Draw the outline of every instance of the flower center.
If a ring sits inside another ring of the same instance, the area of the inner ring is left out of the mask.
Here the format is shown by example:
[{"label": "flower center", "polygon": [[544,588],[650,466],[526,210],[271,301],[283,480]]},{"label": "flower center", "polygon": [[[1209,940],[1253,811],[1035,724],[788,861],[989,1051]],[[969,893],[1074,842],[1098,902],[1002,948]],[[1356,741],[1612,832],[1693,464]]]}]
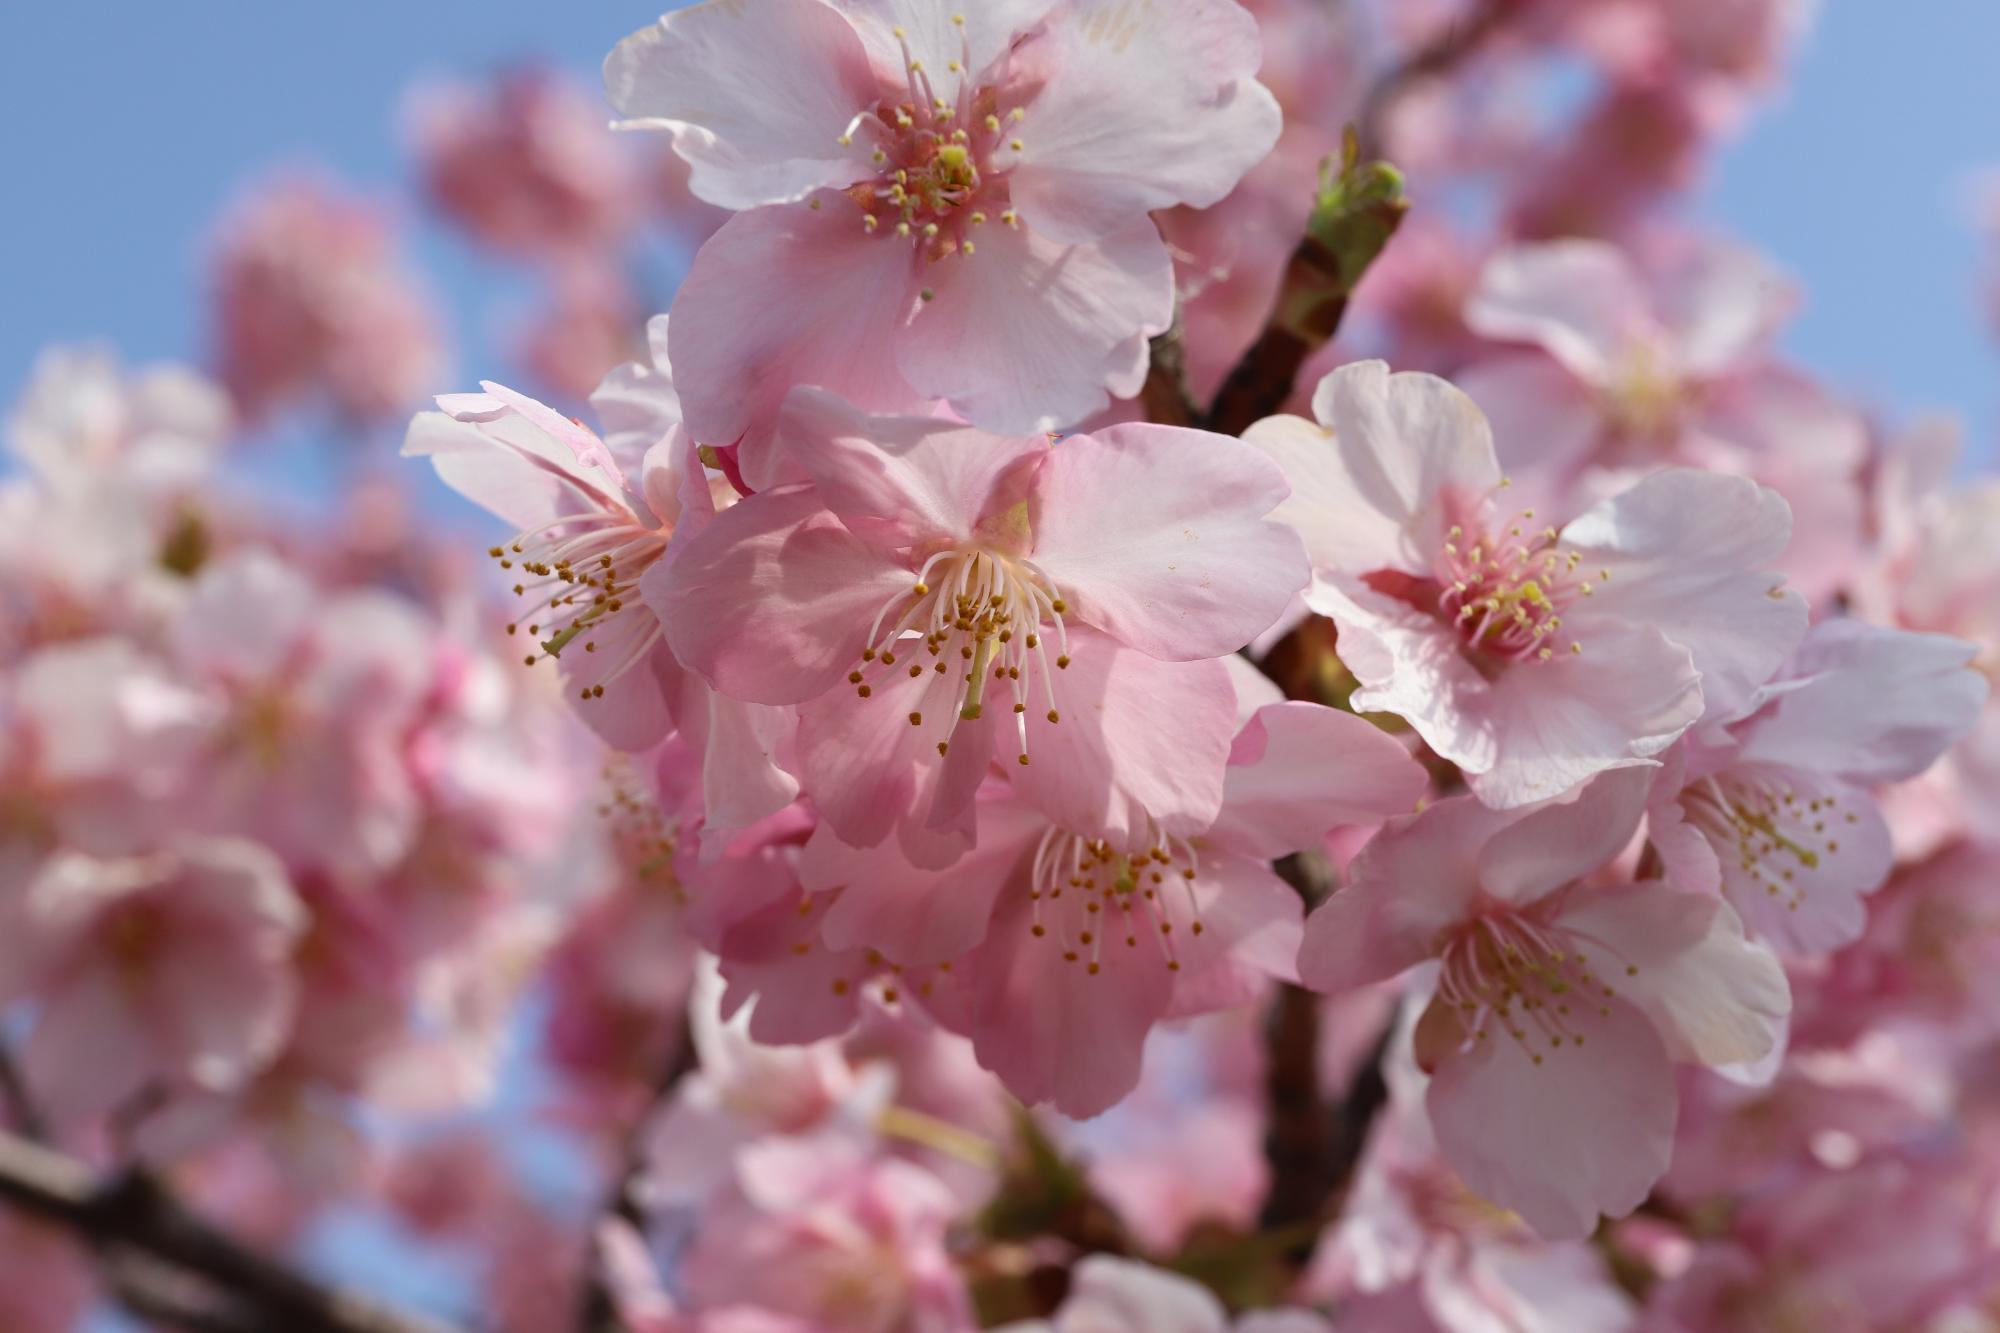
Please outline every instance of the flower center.
[{"label": "flower center", "polygon": [[1528,1053],[1536,1066],[1544,1062],[1540,1047],[1583,1046],[1584,1037],[1573,1021],[1581,1009],[1595,1008],[1600,1016],[1608,1017],[1615,990],[1597,975],[1587,959],[1544,928],[1517,913],[1485,916],[1458,931],[1444,946],[1436,1001],[1455,1009],[1459,1027],[1472,1041],[1484,1041],[1494,1024]]},{"label": "flower center", "polygon": [[[1560,550],[1556,528],[1533,529],[1534,511],[1528,508],[1491,535],[1481,528],[1452,525],[1434,567],[1439,584],[1438,615],[1456,627],[1465,645],[1487,658],[1502,661],[1550,660],[1559,649],[1580,655],[1582,643],[1561,637],[1562,613],[1577,597],[1592,595],[1595,584],[1579,574],[1580,552]],[[1599,570],[1599,581],[1609,579],[1609,570]]]},{"label": "flower center", "polygon": [[[1040,675],[1050,724],[1059,722],[1047,636],[1051,628],[1055,636],[1054,669],[1066,669],[1070,662],[1063,616],[1068,607],[1048,578],[1029,561],[976,548],[949,548],[929,556],[908,592],[898,594],[877,613],[860,666],[848,674],[859,698],[869,697],[885,669],[904,669],[913,680],[929,670],[956,682],[953,722],[980,720],[990,686],[1002,685],[1011,699],[1023,765],[1027,762],[1026,711],[1035,676]],[[922,726],[922,713],[910,714],[911,725]],[[938,750],[945,754],[950,737],[948,731]],[[903,665],[902,655],[915,659]]]},{"label": "flower center", "polygon": [[1120,849],[1099,838],[1090,838],[1051,826],[1038,844],[1031,867],[1032,935],[1040,940],[1053,936],[1065,962],[1083,962],[1089,975],[1098,975],[1107,941],[1115,948],[1139,949],[1141,938],[1151,939],[1169,971],[1181,970],[1175,936],[1177,917],[1192,936],[1205,932],[1198,895],[1199,859],[1194,847],[1184,839],[1170,838],[1149,822],[1148,834],[1135,849]]},{"label": "flower center", "polygon": [[581,690],[582,699],[601,698],[605,687],[641,661],[663,634],[659,623],[637,596],[636,581],[663,553],[671,533],[664,528],[647,528],[628,513],[605,511],[570,515],[517,535],[511,542],[488,550],[503,570],[518,567],[535,581],[515,582],[513,592],[527,604],[519,619],[506,627],[511,636],[524,628],[541,650],[524,656],[526,665],[557,657],[580,638],[584,652],[598,653],[601,639],[618,660]]},{"label": "flower center", "polygon": [[[847,193],[862,208],[862,224],[868,232],[912,240],[929,261],[975,254],[974,229],[993,219],[1018,228],[1019,218],[1009,206],[1004,172],[1023,144],[1010,130],[1025,114],[1020,106],[1003,110],[1000,90],[975,83],[968,65],[970,44],[961,37],[961,55],[936,76],[911,54],[902,28],[897,29],[907,81],[904,96],[859,113],[839,139],[844,147],[859,139],[870,144],[877,180],[851,187]],[[953,15],[953,21],[964,33],[963,15]]]},{"label": "flower center", "polygon": [[1805,899],[1805,879],[1820,868],[1824,857],[1839,855],[1838,827],[1859,823],[1859,815],[1840,809],[1836,794],[1798,791],[1778,773],[1732,771],[1700,780],[1683,791],[1679,800],[1685,817],[1714,847],[1728,869],[1732,855],[1737,870],[1795,911]]}]

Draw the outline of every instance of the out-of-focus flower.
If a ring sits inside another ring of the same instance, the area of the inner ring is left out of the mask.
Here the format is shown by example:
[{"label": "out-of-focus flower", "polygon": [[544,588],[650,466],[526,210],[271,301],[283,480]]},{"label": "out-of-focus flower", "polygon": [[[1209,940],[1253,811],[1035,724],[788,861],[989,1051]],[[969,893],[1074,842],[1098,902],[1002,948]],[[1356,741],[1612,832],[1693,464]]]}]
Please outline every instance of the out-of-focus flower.
[{"label": "out-of-focus flower", "polygon": [[9,921],[0,933],[0,995],[36,998],[40,1010],[26,1049],[26,1072],[35,1093],[65,1119],[111,1110],[155,1080],[225,1091],[241,1085],[277,1054],[289,1030],[299,995],[289,958],[304,929],[304,913],[277,860],[252,844],[209,840],[142,857],[104,862],[72,852],[56,855],[4,906]]},{"label": "out-of-focus flower", "polygon": [[1074,1268],[1069,1296],[1051,1320],[1020,1322],[1003,1326],[1004,1333],[1232,1333],[1331,1333],[1332,1325],[1322,1317],[1302,1310],[1259,1311],[1233,1321],[1213,1292],[1188,1278],[1141,1263],[1094,1254]]},{"label": "out-of-focus flower", "polygon": [[221,229],[213,263],[213,334],[217,371],[246,417],[257,419],[298,401],[322,396],[340,416],[362,424],[392,417],[417,403],[441,375],[443,354],[436,319],[420,283],[398,258],[389,224],[377,208],[311,176],[271,181],[243,200]]},{"label": "out-of-focus flower", "polygon": [[430,200],[480,242],[497,250],[534,258],[559,257],[612,246],[636,218],[637,174],[609,130],[596,98],[551,69],[523,68],[506,72],[484,84],[453,80],[422,89],[412,103],[409,118]]}]

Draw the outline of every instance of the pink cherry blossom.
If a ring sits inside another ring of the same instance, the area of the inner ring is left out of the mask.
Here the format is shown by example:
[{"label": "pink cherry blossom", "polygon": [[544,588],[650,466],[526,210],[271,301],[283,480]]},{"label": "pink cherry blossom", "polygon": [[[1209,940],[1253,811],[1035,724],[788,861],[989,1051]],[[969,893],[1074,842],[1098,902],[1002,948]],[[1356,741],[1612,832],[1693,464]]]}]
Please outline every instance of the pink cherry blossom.
[{"label": "pink cherry blossom", "polygon": [[1914,777],[1971,728],[1986,697],[1986,681],[1966,668],[1975,650],[1961,641],[1873,627],[1854,621],[1830,621],[1814,628],[1757,711],[1729,726],[1726,735],[1685,741],[1662,770],[1651,805],[1649,834],[1677,886],[1726,895],[1752,933],[1791,953],[1821,953],[1853,941],[1864,924],[1862,896],[1880,886],[1893,860],[1889,830],[1870,788]]},{"label": "pink cherry blossom", "polygon": [[811,1138],[774,1138],[746,1147],[734,1157],[734,1186],[703,1212],[683,1270],[692,1301],[699,1309],[751,1305],[823,1328],[868,1333],[956,1333],[974,1328],[964,1288],[944,1247],[944,1228],[957,1210],[952,1196],[937,1179],[906,1161],[877,1157],[845,1138],[822,1136]]},{"label": "pink cherry blossom", "polygon": [[214,338],[218,372],[244,414],[255,419],[297,399],[322,394],[344,418],[363,423],[393,416],[418,401],[441,369],[440,333],[421,287],[399,262],[386,221],[375,207],[310,177],[276,180],[245,199],[225,225],[214,257]]},{"label": "pink cherry blossom", "polygon": [[1769,1052],[1791,1003],[1783,973],[1770,953],[1746,940],[1733,910],[1716,898],[1685,893],[1658,879],[1595,888],[1580,882],[1621,853],[1635,835],[1649,785],[1648,775],[1626,771],[1599,776],[1569,803],[1498,812],[1461,797],[1387,826],[1350,867],[1350,880],[1309,919],[1299,963],[1305,983],[1335,993],[1389,978],[1430,959],[1440,964],[1435,991],[1414,1034],[1418,1062],[1433,1074],[1425,1101],[1441,1152],[1475,1191],[1520,1213],[1544,1238],[1587,1236],[1600,1214],[1618,1217],[1637,1206],[1667,1167],[1675,1120],[1673,1062],[1719,1065],[1753,1061]]},{"label": "pink cherry blossom", "polygon": [[[1274,621],[1304,577],[1292,534],[1264,517],[1283,497],[1283,478],[1255,452],[1220,438],[1149,425],[1118,426],[1089,436],[1002,439],[934,418],[866,416],[828,393],[799,389],[786,407],[784,447],[812,482],[759,493],[719,514],[671,563],[656,601],[676,655],[724,694],[756,703],[800,703],[799,773],[821,813],[848,842],[872,847],[912,810],[911,836],[966,835],[973,795],[996,753],[1013,752],[1012,780],[1053,814],[1119,838],[1136,837],[1149,816],[1167,827],[1198,827],[1214,816],[1234,712],[1225,669],[1216,661]],[[1174,716],[1171,736],[1147,719]]]},{"label": "pink cherry blossom", "polygon": [[741,212],[703,247],[681,291],[674,358],[690,382],[689,425],[699,440],[721,446],[766,435],[790,383],[822,384],[876,411],[944,398],[986,428],[1015,434],[1071,424],[1141,387],[1149,338],[1172,320],[1173,280],[1168,253],[1147,213],[1176,204],[1212,205],[1274,144],[1280,123],[1276,102],[1254,78],[1260,55],[1256,23],[1231,0],[1177,0],[1140,10],[1108,0],[1011,0],[959,12],[942,0],[759,0],[749,5],[707,3],[676,12],[622,42],[606,63],[607,87],[627,126],[671,131],[697,197]]},{"label": "pink cherry blossom", "polygon": [[1278,513],[1306,538],[1315,576],[1305,600],[1340,627],[1339,656],[1361,683],[1354,705],[1404,716],[1435,752],[1457,764],[1483,802],[1512,807],[1562,794],[1601,771],[1650,763],[1708,709],[1727,715],[1776,669],[1805,630],[1805,606],[1764,568],[1784,546],[1790,521],[1782,498],[1741,478],[1683,470],[1655,474],[1558,529],[1527,508],[1510,514],[1488,424],[1469,398],[1441,380],[1368,362],[1342,368],[1322,381],[1313,401],[1316,420],[1268,418],[1245,435],[1284,467],[1294,493]]},{"label": "pink cherry blossom", "polygon": [[638,202],[636,174],[607,129],[595,98],[551,70],[530,67],[504,72],[485,86],[455,81],[423,89],[414,100],[409,118],[431,200],[484,245],[533,257],[603,246],[616,239],[631,222]]},{"label": "pink cherry blossom", "polygon": [[[1012,786],[989,786],[977,805],[981,837],[975,850],[941,870],[910,866],[894,844],[857,851],[823,825],[805,849],[799,873],[809,891],[841,890],[819,921],[819,936],[834,954],[864,950],[897,965],[945,1025],[970,1034],[978,1059],[1024,1101],[1049,1101],[1070,1116],[1097,1115],[1136,1085],[1146,1036],[1164,1019],[1240,1004],[1255,996],[1264,977],[1289,977],[1297,942],[1298,897],[1267,868],[1270,859],[1317,844],[1330,828],[1410,810],[1426,778],[1399,744],[1356,718],[1306,703],[1280,703],[1261,709],[1237,737],[1224,776],[1220,812],[1206,829],[1179,828],[1151,819],[1120,837],[1071,827],[1023,801]],[[859,979],[838,976],[842,991]]]},{"label": "pink cherry blossom", "polygon": [[586,427],[517,392],[488,383],[482,393],[442,396],[440,412],[419,414],[411,423],[404,455],[430,458],[447,484],[518,527],[515,537],[491,548],[492,558],[513,577],[522,606],[510,628],[540,649],[524,657],[530,664],[555,658],[580,715],[611,745],[640,750],[658,741],[670,728],[669,700],[679,674],[639,586],[666,553],[680,505],[674,439],[631,441],[636,447],[616,453]]},{"label": "pink cherry blossom", "polygon": [[216,1090],[238,1087],[276,1055],[289,1029],[299,996],[288,958],[304,927],[304,915],[279,863],[264,850],[238,841],[194,841],[149,856],[103,861],[70,852],[52,857],[9,903],[0,962],[0,991],[13,998],[32,994],[41,1007],[26,1049],[26,1072],[38,1095],[66,1119],[111,1110],[156,1079]]},{"label": "pink cherry blossom", "polygon": [[1493,256],[1465,309],[1467,325],[1491,340],[1535,344],[1537,351],[1510,351],[1474,363],[1458,380],[1493,420],[1503,461],[1527,490],[1560,505],[1601,498],[1665,465],[1692,465],[1747,475],[1779,491],[1793,508],[1795,540],[1783,566],[1814,595],[1850,576],[1862,520],[1859,475],[1868,447],[1861,419],[1809,380],[1774,363],[1769,342],[1796,302],[1793,284],[1748,250],[1706,238],[1658,239],[1642,252],[1643,268],[1619,248],[1601,241],[1568,240],[1516,247]]}]

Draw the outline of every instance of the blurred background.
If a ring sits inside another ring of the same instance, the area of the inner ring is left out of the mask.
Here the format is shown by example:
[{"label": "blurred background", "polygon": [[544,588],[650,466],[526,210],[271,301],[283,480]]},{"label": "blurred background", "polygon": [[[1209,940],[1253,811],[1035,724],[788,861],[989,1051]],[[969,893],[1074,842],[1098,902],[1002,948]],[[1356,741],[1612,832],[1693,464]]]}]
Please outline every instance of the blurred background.
[{"label": "blurred background", "polygon": [[[363,0],[323,7],[190,0],[174,5],[9,4],[0,56],[0,169],[16,202],[0,219],[0,393],[12,400],[42,343],[108,339],[133,360],[206,356],[205,297],[219,211],[275,169],[315,169],[384,204],[404,231],[409,255],[442,304],[451,368],[439,388],[518,371],[517,345],[550,300],[549,281],[471,250],[414,199],[412,99],[426,81],[530,65],[566,70],[593,92],[602,55],[653,11],[603,2],[561,7],[524,0]],[[1912,5],[1850,1],[1822,5],[1780,81],[1712,158],[1688,202],[1696,217],[1764,251],[1801,280],[1808,300],[1783,335],[1783,347],[1846,394],[1889,414],[1945,409],[1966,419],[1972,450],[1990,453],[2000,410],[1991,301],[1981,280],[2000,221],[1980,173],[2000,162],[2000,98],[1993,93],[1992,52],[2000,47],[2000,7],[1987,0],[1930,0]],[[681,256],[671,239],[650,234],[629,256],[664,303]]]}]

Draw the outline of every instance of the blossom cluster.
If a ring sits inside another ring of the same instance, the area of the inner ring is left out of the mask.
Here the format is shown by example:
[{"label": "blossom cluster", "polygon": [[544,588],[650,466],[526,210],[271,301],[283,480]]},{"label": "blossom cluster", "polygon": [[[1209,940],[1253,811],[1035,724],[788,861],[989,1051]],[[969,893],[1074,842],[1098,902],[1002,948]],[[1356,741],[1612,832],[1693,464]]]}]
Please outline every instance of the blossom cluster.
[{"label": "blossom cluster", "polygon": [[[495,261],[527,266],[546,301],[515,346],[524,377],[441,394],[408,421],[400,473],[353,466],[331,513],[246,488],[232,472],[274,420],[318,420],[362,443],[443,379],[442,322],[397,253],[388,211],[293,176],[240,203],[214,247],[214,375],[52,350],[7,423],[15,469],[0,485],[0,964],[7,1124],[109,1167],[142,1162],[271,1247],[291,1246],[356,1199],[477,1274],[458,1307],[494,1329],[682,1333],[1053,1333],[1996,1328],[1999,997],[2000,484],[1964,480],[1951,425],[1889,426],[1778,350],[1799,293],[1775,264],[1667,208],[1778,77],[1804,14],[1788,0],[1441,0],[1340,8],[1289,0],[703,0],[630,34],[604,62],[605,102],[542,69],[425,90],[408,104],[419,186],[435,214]],[[81,1252],[0,1231],[0,1326],[55,1333],[88,1316]],[[426,471],[495,521],[473,548],[402,495]],[[669,312],[631,274],[642,236],[664,232],[688,257]],[[1582,65],[1592,91],[1558,117],[1538,94]]]}]

